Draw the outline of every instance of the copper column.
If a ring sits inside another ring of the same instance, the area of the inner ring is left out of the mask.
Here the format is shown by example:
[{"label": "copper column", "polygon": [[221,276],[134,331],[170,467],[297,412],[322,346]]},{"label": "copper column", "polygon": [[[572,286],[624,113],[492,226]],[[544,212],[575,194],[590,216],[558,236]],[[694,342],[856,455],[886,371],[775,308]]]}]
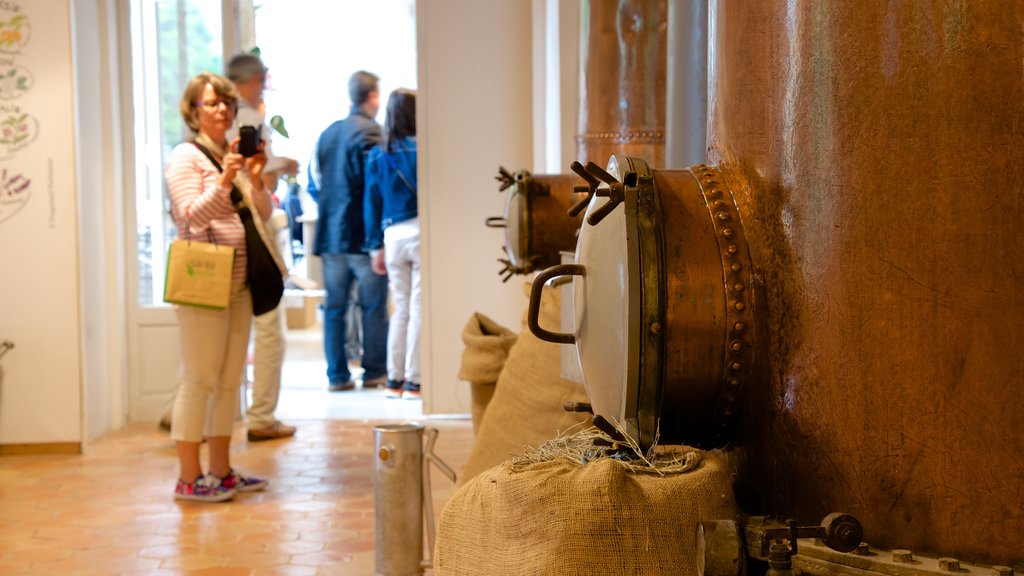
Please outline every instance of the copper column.
[{"label": "copper column", "polygon": [[872,545],[957,556],[971,562],[1011,563],[1020,560],[1024,533],[1024,301],[1020,291],[1024,267],[1024,4],[1007,1],[832,2],[711,0],[709,130],[710,159],[725,171],[747,225],[759,281],[760,309],[767,319],[763,390],[751,407],[751,421],[741,437],[748,460],[741,468],[740,499],[746,511],[782,514],[812,523],[838,509],[860,518]]}]

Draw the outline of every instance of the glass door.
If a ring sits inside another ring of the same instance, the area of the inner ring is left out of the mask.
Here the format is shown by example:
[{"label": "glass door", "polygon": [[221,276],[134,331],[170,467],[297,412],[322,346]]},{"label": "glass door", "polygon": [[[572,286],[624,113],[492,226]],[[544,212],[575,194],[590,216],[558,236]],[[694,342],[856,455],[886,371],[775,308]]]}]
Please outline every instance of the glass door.
[{"label": "glass door", "polygon": [[188,129],[181,119],[179,111],[180,96],[189,79],[199,72],[223,70],[223,29],[221,4],[207,0],[135,0],[136,27],[133,31],[136,172],[135,203],[136,226],[137,302],[142,307],[161,306],[166,249],[177,233],[170,217],[168,198],[163,179],[163,167],[172,148],[190,137]]},{"label": "glass door", "polygon": [[176,322],[172,308],[162,302],[167,248],[176,235],[162,170],[173,147],[191,136],[179,113],[179,102],[185,86],[191,77],[204,70],[222,73],[227,41],[236,37],[237,23],[224,20],[224,14],[237,14],[235,0],[123,0],[121,5],[129,13],[132,63],[130,100],[133,104],[134,116],[131,154],[133,184],[126,212],[126,256],[128,327],[129,418],[135,420],[156,420],[166,411],[176,386],[180,355]]}]

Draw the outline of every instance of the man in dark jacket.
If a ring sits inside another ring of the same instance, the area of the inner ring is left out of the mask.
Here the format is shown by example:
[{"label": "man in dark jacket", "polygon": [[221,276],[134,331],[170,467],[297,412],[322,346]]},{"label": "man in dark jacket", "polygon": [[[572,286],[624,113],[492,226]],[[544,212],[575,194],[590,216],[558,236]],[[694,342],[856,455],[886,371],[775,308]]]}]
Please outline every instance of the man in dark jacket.
[{"label": "man in dark jacket", "polygon": [[363,205],[365,161],[369,151],[381,142],[381,127],[374,119],[379,108],[379,77],[368,72],[358,71],[349,79],[349,93],[352,104],[349,116],[332,124],[321,134],[310,162],[308,191],[318,203],[318,218],[315,231],[314,254],[321,257],[326,295],[324,322],[324,343],[330,392],[354,389],[346,357],[346,313],[353,283],[357,284],[359,306],[362,312],[363,350],[363,387],[378,387],[386,382],[386,355],[388,322],[387,303],[387,278],[372,271],[369,255],[363,251],[364,238]]}]

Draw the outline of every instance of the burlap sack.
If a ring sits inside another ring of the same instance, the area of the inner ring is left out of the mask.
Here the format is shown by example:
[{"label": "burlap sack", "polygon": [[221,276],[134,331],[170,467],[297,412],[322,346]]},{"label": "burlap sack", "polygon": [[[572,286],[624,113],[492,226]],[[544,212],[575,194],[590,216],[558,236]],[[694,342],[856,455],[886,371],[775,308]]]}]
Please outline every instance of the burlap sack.
[{"label": "burlap sack", "polygon": [[481,420],[493,396],[497,380],[506,362],[509,351],[517,339],[516,334],[484,315],[477,312],[472,315],[462,331],[462,337],[465,347],[462,354],[458,378],[471,384],[473,434],[478,433]]},{"label": "burlap sack", "polygon": [[737,513],[731,477],[723,461],[714,454],[683,447],[681,464],[663,475],[633,468],[609,456],[583,464],[565,457],[521,466],[510,461],[483,472],[455,492],[442,511],[435,544],[434,573],[439,576],[624,575],[696,576],[696,534],[699,520],[733,519]]},{"label": "burlap sack", "polygon": [[[506,363],[498,378],[494,394],[481,421],[475,443],[466,465],[460,475],[460,482],[465,483],[482,471],[522,453],[529,446],[538,446],[575,426],[589,422],[589,415],[563,411],[564,402],[587,402],[588,398],[583,385],[560,377],[560,345],[539,340],[529,331],[524,312],[521,331],[515,344],[510,349]],[[544,287],[538,319],[541,326],[550,327],[560,326],[561,302],[560,289]],[[531,286],[528,282],[524,287],[528,296]]]}]

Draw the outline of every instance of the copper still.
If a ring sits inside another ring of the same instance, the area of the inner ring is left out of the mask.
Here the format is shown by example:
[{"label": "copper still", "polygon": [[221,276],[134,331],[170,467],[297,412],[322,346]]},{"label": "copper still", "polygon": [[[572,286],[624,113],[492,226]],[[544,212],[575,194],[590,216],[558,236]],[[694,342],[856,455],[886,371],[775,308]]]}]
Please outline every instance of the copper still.
[{"label": "copper still", "polygon": [[995,2],[881,4],[717,1],[710,5],[709,138],[711,166],[671,172],[652,169],[635,156],[614,157],[605,169],[588,164],[592,192],[574,263],[543,272],[536,281],[573,276],[575,328],[570,334],[538,326],[531,310],[531,329],[550,340],[576,344],[595,413],[620,421],[641,444],[660,441],[729,448],[736,466],[738,496],[744,511],[810,523],[837,509],[854,515],[878,547],[958,556],[970,562],[1011,565],[1022,560],[1024,530],[1024,438],[1017,415],[1024,401],[1022,345],[1024,306],[1015,294],[1017,279],[1024,277],[1024,237],[1020,235],[1024,89],[1024,6]]},{"label": "copper still", "polygon": [[[605,158],[617,154],[643,157],[654,166],[663,166],[665,151],[667,33],[667,0],[618,0],[614,2],[585,2],[581,11],[581,67],[577,158]],[[510,172],[501,166],[497,178],[502,192],[508,190],[503,216],[487,218],[486,226],[505,229],[504,258],[500,259],[502,280],[506,281],[514,274],[527,274],[560,263],[559,251],[573,251],[581,221],[580,210],[574,211],[569,219],[564,216],[577,199],[572,193],[582,182],[571,174],[535,175],[525,170]]]},{"label": "copper still", "polygon": [[[548,268],[535,277],[527,318],[530,330],[541,340],[575,345],[593,414],[618,425],[645,449],[655,444],[684,444],[707,449],[727,446],[737,424],[754,365],[756,331],[750,253],[734,199],[717,170],[700,164],[684,170],[653,170],[640,158],[613,156],[605,170],[594,164],[572,166],[587,181],[592,194],[581,202],[587,209],[572,263]],[[563,276],[573,276],[573,333],[560,333],[538,324],[542,284]]]},{"label": "copper still", "polygon": [[653,167],[664,167],[665,145],[667,42],[667,0],[636,0],[592,1],[584,0],[582,4],[580,105],[577,143],[578,159],[606,159],[614,154],[642,157]]},{"label": "copper still", "polygon": [[751,387],[752,402],[736,441],[740,446],[738,495],[744,510],[811,521],[836,508],[860,518],[873,545],[956,556],[970,561],[1012,565],[1024,557],[1024,441],[1020,413],[1024,400],[1024,303],[1016,292],[1024,272],[1024,236],[1021,232],[1024,179],[1024,74],[1024,5],[1012,2],[745,2],[724,0],[711,2],[709,129],[710,160],[721,169],[748,233],[760,308],[766,320],[757,330],[759,385]]},{"label": "copper still", "polygon": [[573,194],[574,188],[579,181],[575,176],[566,174],[552,175],[534,175],[525,170],[511,173],[502,167],[496,179],[500,182],[499,191],[507,191],[504,216],[487,218],[486,223],[488,227],[505,229],[504,249],[506,257],[498,261],[504,265],[500,272],[503,282],[515,274],[527,274],[557,264],[560,260],[560,251],[571,249],[574,245],[582,217],[567,218],[566,214],[576,200]]}]

